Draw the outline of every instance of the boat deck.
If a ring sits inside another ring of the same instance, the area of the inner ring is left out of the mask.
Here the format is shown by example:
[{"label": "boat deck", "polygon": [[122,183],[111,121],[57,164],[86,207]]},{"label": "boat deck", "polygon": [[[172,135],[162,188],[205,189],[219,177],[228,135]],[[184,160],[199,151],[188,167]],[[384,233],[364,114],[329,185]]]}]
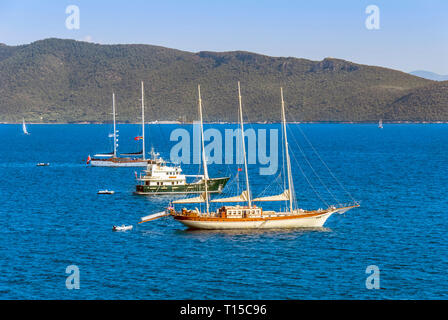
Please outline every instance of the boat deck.
[{"label": "boat deck", "polygon": [[359,207],[359,205],[352,205],[354,206],[340,207],[339,208],[333,207],[313,211],[299,210],[295,210],[292,214],[288,212],[279,212],[271,211],[261,212],[261,215],[252,217],[247,215],[237,216],[231,216],[227,215],[227,208],[225,207],[220,208],[217,212],[212,212],[209,214],[202,214],[195,210],[191,210],[183,209],[177,212],[172,209],[170,213],[174,219],[181,221],[183,220],[198,221],[213,221],[217,222],[220,221],[224,222],[237,221],[256,221],[279,220],[294,219],[314,217],[336,212],[340,212],[342,213],[354,207]]}]

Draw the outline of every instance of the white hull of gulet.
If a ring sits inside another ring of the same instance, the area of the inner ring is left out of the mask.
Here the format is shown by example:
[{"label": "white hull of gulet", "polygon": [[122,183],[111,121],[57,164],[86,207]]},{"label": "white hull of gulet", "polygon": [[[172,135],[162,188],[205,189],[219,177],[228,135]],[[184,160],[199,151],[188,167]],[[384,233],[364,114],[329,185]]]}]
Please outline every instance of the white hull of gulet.
[{"label": "white hull of gulet", "polygon": [[91,160],[89,164],[92,166],[99,167],[145,167],[148,165],[148,161],[142,161],[128,162],[124,162],[104,161],[105,160],[99,161]]},{"label": "white hull of gulet", "polygon": [[333,211],[310,217],[296,217],[289,219],[271,220],[268,218],[262,221],[238,221],[237,217],[234,221],[228,221],[233,219],[228,219],[225,221],[209,221],[187,220],[177,220],[189,228],[200,229],[218,230],[235,229],[270,229],[293,228],[315,228],[322,227],[328,218],[337,211]]}]

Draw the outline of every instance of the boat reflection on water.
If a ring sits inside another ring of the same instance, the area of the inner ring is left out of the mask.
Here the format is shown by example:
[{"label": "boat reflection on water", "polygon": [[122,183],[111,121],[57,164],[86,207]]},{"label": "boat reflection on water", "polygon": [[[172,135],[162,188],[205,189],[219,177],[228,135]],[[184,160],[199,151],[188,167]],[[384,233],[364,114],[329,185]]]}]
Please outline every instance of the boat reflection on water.
[{"label": "boat reflection on water", "polygon": [[313,228],[308,227],[304,228],[293,228],[287,229],[283,228],[275,229],[220,229],[222,230],[212,229],[209,230],[205,229],[194,229],[190,228],[186,229],[180,229],[175,231],[175,234],[180,235],[192,235],[196,236],[213,235],[239,236],[250,235],[264,235],[262,236],[271,235],[291,235],[296,236],[302,233],[319,232],[332,232],[331,228],[323,227],[315,227]]}]

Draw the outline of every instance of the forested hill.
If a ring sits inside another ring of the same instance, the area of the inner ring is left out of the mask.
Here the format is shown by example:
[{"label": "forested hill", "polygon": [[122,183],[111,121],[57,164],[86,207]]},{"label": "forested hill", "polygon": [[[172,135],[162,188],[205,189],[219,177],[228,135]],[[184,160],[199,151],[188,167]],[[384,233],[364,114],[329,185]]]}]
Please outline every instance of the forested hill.
[{"label": "forested hill", "polygon": [[280,86],[283,86],[289,121],[376,121],[381,118],[387,121],[448,121],[448,82],[436,82],[386,68],[356,64],[348,61],[330,58],[318,61],[286,57],[272,57],[246,52],[203,52],[193,53],[149,45],[103,45],[72,40],[46,39],[26,45],[16,46],[0,45],[0,122],[19,122],[23,117],[29,122],[58,122],[111,121],[111,93],[116,92],[119,121],[139,122],[140,108],[140,80],[145,82],[147,120],[178,120],[191,121],[197,119],[197,85],[200,84],[205,111],[205,121],[233,121],[237,119],[238,96],[237,91],[237,80],[241,81],[245,116],[247,121],[278,121],[280,117]]}]

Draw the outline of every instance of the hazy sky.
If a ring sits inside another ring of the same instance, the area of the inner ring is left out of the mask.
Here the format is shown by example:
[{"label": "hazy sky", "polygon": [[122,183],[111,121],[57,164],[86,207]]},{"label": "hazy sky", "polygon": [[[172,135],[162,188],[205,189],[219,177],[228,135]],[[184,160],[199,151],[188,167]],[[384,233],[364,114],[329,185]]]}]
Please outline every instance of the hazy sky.
[{"label": "hazy sky", "polygon": [[[349,0],[268,1],[264,0],[187,1],[151,0],[106,1],[100,0],[39,0],[0,0],[0,41],[9,45],[25,44],[49,37],[67,38],[91,41],[104,44],[121,43],[138,43],[158,45],[195,52],[203,50],[218,51],[245,50],[275,56],[290,56],[318,60],[328,57],[340,58],[364,64],[384,66],[408,72],[421,69],[448,75],[448,0],[383,0],[379,1]],[[68,30],[65,21],[68,16],[65,12],[67,5],[78,5],[80,12],[80,30]],[[377,5],[380,10],[380,30],[367,30],[365,20],[370,15],[365,12],[368,5]]]}]

